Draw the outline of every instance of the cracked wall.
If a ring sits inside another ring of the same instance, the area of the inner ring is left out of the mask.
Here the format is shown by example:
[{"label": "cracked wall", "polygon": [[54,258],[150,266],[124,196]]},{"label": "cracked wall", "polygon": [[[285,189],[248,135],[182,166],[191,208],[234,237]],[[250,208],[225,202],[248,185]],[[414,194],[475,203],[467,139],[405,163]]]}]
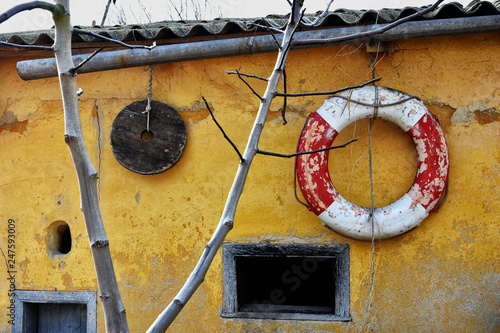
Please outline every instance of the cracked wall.
[{"label": "cracked wall", "polygon": [[[204,282],[170,329],[174,332],[257,332],[261,331],[344,332],[374,331],[401,332],[498,331],[499,271],[495,250],[500,246],[498,230],[500,211],[500,153],[499,138],[500,83],[500,33],[391,42],[388,54],[378,54],[376,74],[383,76],[380,84],[420,97],[441,122],[449,146],[451,162],[449,195],[444,205],[414,230],[399,237],[375,244],[375,271],[371,307],[367,307],[371,267],[371,244],[346,238],[325,228],[317,217],[295,201],[293,190],[293,160],[259,156],[254,160],[235,220],[235,226],[227,238],[229,242],[334,243],[350,244],[351,323],[222,319],[222,261],[218,254]],[[82,124],[91,159],[100,172],[99,185],[101,210],[131,331],[145,331],[181,287],[215,229],[239,162],[237,157],[211,119],[199,95],[206,96],[218,121],[235,144],[243,150],[258,107],[258,101],[238,78],[224,73],[237,67],[242,72],[268,77],[275,60],[275,54],[256,55],[157,65],[153,74],[153,98],[175,107],[187,125],[188,139],[183,156],[174,167],[156,176],[138,175],[123,168],[112,155],[109,134],[114,117],[128,104],[147,98],[149,73],[137,68],[79,75],[78,84],[85,92],[80,98]],[[81,211],[76,176],[64,138],[63,116],[58,81],[53,79],[24,82],[16,75],[14,58],[0,57],[0,70],[5,74],[0,84],[0,139],[2,167],[0,178],[1,223],[13,218],[17,224],[17,263],[16,288],[30,290],[97,291],[97,284]],[[359,83],[371,78],[370,57],[363,46],[352,45],[292,51],[287,63],[288,92],[328,91]],[[382,206],[398,199],[410,187],[417,165],[412,141],[391,123],[376,120],[373,130],[375,203]],[[358,143],[330,154],[330,170],[335,186],[352,202],[368,206],[371,199],[368,166],[368,121],[359,121],[339,133],[336,144],[360,135]],[[288,100],[286,127],[280,120],[281,99],[274,102],[259,145],[262,150],[292,154],[307,115],[321,107],[324,97],[302,97]],[[53,221],[64,221],[70,226],[73,243],[71,252],[61,257],[47,255],[48,227]],[[0,270],[0,309],[7,306],[5,270]],[[98,332],[105,332],[101,303],[98,307]],[[7,231],[5,227],[0,235],[0,248],[5,252]],[[0,332],[11,329],[2,313],[0,317]],[[265,90],[265,82],[252,82],[258,92]]]}]

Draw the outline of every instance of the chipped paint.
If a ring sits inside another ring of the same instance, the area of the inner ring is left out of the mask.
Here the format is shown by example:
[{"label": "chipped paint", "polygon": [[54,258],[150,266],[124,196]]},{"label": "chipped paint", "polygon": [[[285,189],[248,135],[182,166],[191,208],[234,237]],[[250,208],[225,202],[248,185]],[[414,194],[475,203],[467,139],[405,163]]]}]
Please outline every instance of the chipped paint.
[{"label": "chipped paint", "polygon": [[[378,93],[389,106],[378,108],[378,117],[393,121],[410,135],[414,142],[418,158],[418,168],[414,183],[405,196],[389,206],[377,208],[373,214],[379,229],[373,234],[377,240],[396,236],[419,225],[434,208],[444,191],[448,176],[449,157],[445,138],[437,120],[420,101],[414,100],[404,93],[382,87],[377,87]],[[317,154],[298,156],[298,181],[303,194],[308,204],[324,224],[345,235],[358,239],[372,239],[372,232],[369,209],[353,204],[340,195],[331,181],[326,159],[318,160]],[[375,103],[375,87],[364,87],[340,95],[347,99],[342,99],[334,96],[326,99],[325,103],[317,112],[312,114],[302,133],[299,143],[299,151],[316,150],[332,144],[335,137],[331,140],[324,132],[326,127],[322,125],[316,126],[323,119],[329,124],[328,128],[340,130],[346,127],[350,121],[354,121],[369,117],[374,114],[374,107],[359,104],[355,102],[362,100],[372,104]],[[348,103],[356,104],[356,108],[349,116],[342,112]],[[406,102],[393,105],[398,101]],[[410,112],[404,112],[409,108]],[[322,157],[328,154],[322,153]]]},{"label": "chipped paint", "polygon": [[26,121],[15,121],[11,123],[8,123],[2,126],[0,126],[0,133],[7,131],[11,133],[16,133],[23,134],[27,129],[28,124],[28,120],[24,120]]},{"label": "chipped paint", "polygon": [[458,107],[451,117],[451,122],[454,124],[458,124],[463,123],[466,125],[470,124],[473,121],[477,120],[479,124],[485,125],[486,124],[497,121],[500,121],[500,111],[496,108],[486,107],[483,101],[475,101],[475,102],[467,106]]},{"label": "chipped paint", "polygon": [[0,133],[4,132],[2,131],[7,131],[11,133],[16,133],[23,134],[27,129],[28,123],[28,119],[24,120],[19,120],[17,115],[14,112],[10,111],[5,111],[1,117],[0,118]]}]

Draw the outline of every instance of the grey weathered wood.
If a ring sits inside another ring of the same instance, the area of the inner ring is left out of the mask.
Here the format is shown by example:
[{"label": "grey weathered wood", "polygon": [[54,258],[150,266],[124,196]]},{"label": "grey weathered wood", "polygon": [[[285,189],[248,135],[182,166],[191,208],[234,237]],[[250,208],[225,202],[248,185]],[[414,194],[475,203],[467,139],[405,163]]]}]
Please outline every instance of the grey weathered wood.
[{"label": "grey weathered wood", "polygon": [[37,314],[37,327],[36,333],[57,333],[61,332],[59,317],[59,304],[53,303],[46,303],[44,304],[39,304]]},{"label": "grey weathered wood", "polygon": [[[238,244],[224,243],[223,248],[223,279],[224,283],[223,296],[223,307],[221,316],[227,318],[244,318],[267,319],[298,320],[345,321],[350,321],[350,284],[349,261],[349,246],[345,244]],[[300,257],[335,260],[335,275],[333,279],[335,284],[334,305],[333,313],[323,313],[328,310],[326,307],[296,306],[256,304],[245,305],[245,309],[238,309],[238,299],[236,275],[236,257],[264,257],[285,258]]]},{"label": "grey weathered wood", "polygon": [[176,111],[168,105],[158,101],[151,101],[150,122],[149,129],[152,137],[150,141],[143,140],[143,134],[147,132],[147,114],[142,113],[146,110],[147,100],[130,103],[116,116],[111,129],[111,143],[113,154],[120,164],[131,171],[143,174],[157,174],[165,171],[174,165],[180,158],[186,145],[187,133],[184,121]]},{"label": "grey weathered wood", "polygon": [[338,315],[345,318],[350,317],[350,268],[349,247],[347,247],[337,255],[337,261],[337,266],[336,264],[337,272],[336,286],[335,313]]},{"label": "grey weathered wood", "polygon": [[55,37],[54,50],[57,66],[64,110],[65,130],[64,138],[69,148],[79,183],[81,207],[88,235],[97,278],[100,296],[103,308],[106,328],[108,332],[128,332],[128,326],[125,309],[122,302],[110,252],[109,243],[101,216],[97,194],[97,181],[98,175],[91,161],[85,143],[81,124],[77,92],[75,66],[72,60],[71,40],[72,32],[72,26],[70,20],[69,0],[56,0],[57,8],[62,8],[62,13],[53,16],[55,24]]},{"label": "grey weathered wood", "polygon": [[86,313],[86,304],[66,303],[43,303],[33,304],[33,303],[29,305],[36,308],[36,313],[30,317],[26,317],[32,320],[33,324],[33,328],[22,330],[27,332],[50,333],[83,333],[87,332]]},{"label": "grey weathered wood", "polygon": [[[15,328],[17,325],[21,327],[22,332],[36,332],[37,323],[38,309],[37,304],[31,303],[25,303],[24,305],[22,310],[24,310],[21,315],[17,315],[20,309],[16,308],[16,315],[15,324],[16,324],[13,328],[12,332],[16,332]],[[18,325],[18,321],[22,322]]]},{"label": "grey weathered wood", "polygon": [[[62,304],[71,304],[70,308],[74,306],[73,311],[80,311],[80,326],[81,330],[76,332],[95,333],[97,328],[96,322],[97,318],[97,297],[95,292],[70,292],[48,291],[34,291],[16,290],[14,295],[15,305],[15,322],[12,329],[12,333],[32,332],[36,332],[36,323],[29,319],[37,317],[44,313],[51,314],[48,312],[49,306],[58,306]],[[56,332],[54,326],[49,323],[45,324],[42,318],[42,325],[49,326],[49,332]],[[71,332],[71,330],[64,329],[60,332]],[[67,311],[63,308],[63,312]],[[51,318],[48,322],[52,322]],[[44,306],[38,307],[43,304]]]},{"label": "grey weathered wood", "polygon": [[294,313],[278,313],[274,312],[270,313],[262,312],[238,312],[234,313],[225,313],[221,314],[222,317],[227,318],[259,319],[284,320],[298,320],[321,321],[337,321],[342,322],[351,321],[351,318],[328,314],[316,314]]},{"label": "grey weathered wood", "polygon": [[[238,309],[236,274],[236,262],[235,257],[237,249],[236,244],[223,244],[222,252],[223,260],[223,305],[222,314],[232,314],[237,313]],[[240,244],[239,248],[244,250],[245,246],[241,245]]]},{"label": "grey weathered wood", "polygon": [[58,319],[59,323],[59,328],[61,333],[82,333],[86,332],[86,306],[82,304],[58,304],[59,310],[58,308],[59,317]]}]

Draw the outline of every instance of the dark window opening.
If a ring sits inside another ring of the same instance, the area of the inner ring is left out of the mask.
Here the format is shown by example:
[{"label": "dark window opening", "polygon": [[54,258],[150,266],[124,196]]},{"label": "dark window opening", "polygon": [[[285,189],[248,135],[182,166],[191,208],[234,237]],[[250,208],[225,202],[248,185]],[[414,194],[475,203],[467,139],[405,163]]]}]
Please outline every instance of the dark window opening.
[{"label": "dark window opening", "polygon": [[224,303],[222,317],[230,317],[284,319],[325,320],[334,320],[343,321],[350,320],[349,311],[349,245],[243,244],[223,244],[224,291]]},{"label": "dark window opening", "polygon": [[266,308],[258,305],[273,305],[284,306],[276,311],[281,312],[289,311],[296,307],[295,311],[299,312],[303,311],[300,307],[316,307],[319,312],[334,313],[334,270],[335,262],[331,259],[305,257],[285,258],[277,257],[273,258],[259,257],[236,257],[236,270],[238,305],[239,311],[261,311]]}]

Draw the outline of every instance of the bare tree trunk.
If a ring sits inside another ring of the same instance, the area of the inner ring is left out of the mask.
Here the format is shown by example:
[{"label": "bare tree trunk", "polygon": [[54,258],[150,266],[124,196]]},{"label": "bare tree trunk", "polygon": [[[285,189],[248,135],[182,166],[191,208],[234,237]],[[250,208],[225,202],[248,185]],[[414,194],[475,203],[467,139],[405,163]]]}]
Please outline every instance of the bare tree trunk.
[{"label": "bare tree trunk", "polygon": [[100,212],[97,196],[97,181],[98,175],[90,160],[83,138],[80,117],[76,84],[76,70],[72,60],[71,47],[72,26],[70,22],[69,7],[69,0],[57,0],[57,4],[64,8],[64,14],[55,16],[56,35],[54,48],[64,108],[65,132],[65,140],[69,147],[75,167],[79,184],[81,199],[81,206],[90,243],[98,282],[100,296],[103,306],[107,332],[128,332],[128,328],[125,309],[121,301],[109,248],[109,243],[104,228]]},{"label": "bare tree trunk", "polygon": [[222,215],[217,228],[205,249],[197,265],[176,297],[160,315],[147,332],[152,333],[164,332],[173,321],[203,281],[209,267],[227,234],[232,229],[235,214],[238,202],[243,190],[247,175],[252,161],[258,150],[258,142],[268,115],[269,108],[272,101],[276,95],[277,90],[277,86],[285,68],[293,34],[300,20],[300,11],[304,0],[294,0],[288,25],[285,31],[275,66],[273,72],[268,81],[268,85],[260,104],[259,110],[250,135],[243,157],[244,160],[240,164],[231,189],[228,196]]}]

